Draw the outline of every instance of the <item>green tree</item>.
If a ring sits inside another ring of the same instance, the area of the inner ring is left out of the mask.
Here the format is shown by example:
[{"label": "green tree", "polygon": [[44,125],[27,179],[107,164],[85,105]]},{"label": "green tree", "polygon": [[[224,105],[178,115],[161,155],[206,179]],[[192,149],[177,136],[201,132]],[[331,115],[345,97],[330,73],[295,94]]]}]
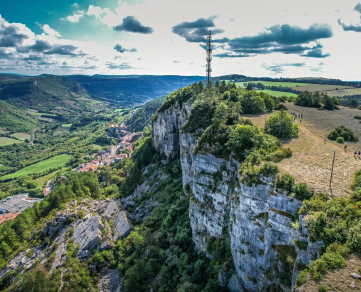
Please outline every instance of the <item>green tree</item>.
[{"label": "green tree", "polygon": [[251,83],[248,83],[246,87],[246,91],[249,91],[253,90]]},{"label": "green tree", "polygon": [[241,96],[240,101],[243,113],[248,114],[260,114],[265,112],[265,105],[264,101],[257,92],[253,91],[248,91]]},{"label": "green tree", "polygon": [[273,114],[267,119],[266,123],[265,132],[279,138],[290,138],[296,136],[298,133],[299,127],[295,124],[293,124],[293,118],[292,116],[287,114],[286,110],[282,110],[278,112]]}]

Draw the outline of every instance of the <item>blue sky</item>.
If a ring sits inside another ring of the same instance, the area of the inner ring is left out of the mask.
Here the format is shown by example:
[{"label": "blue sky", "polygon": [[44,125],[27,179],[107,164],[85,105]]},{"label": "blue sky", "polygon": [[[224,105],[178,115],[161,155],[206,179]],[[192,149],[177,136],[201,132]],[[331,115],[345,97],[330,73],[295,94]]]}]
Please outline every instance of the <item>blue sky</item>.
[{"label": "blue sky", "polygon": [[360,55],[359,50],[361,43],[361,0],[327,1],[305,0],[301,2],[282,0],[269,1],[257,0],[250,2],[231,0],[216,1],[196,0],[132,0],[128,1],[100,0],[69,1],[29,0],[13,0],[0,3],[0,72],[7,72],[34,75],[46,73],[51,74],[120,74],[150,74],[205,75],[205,34],[212,29],[214,39],[213,52],[213,76],[228,74],[242,74],[253,76],[286,77],[318,76],[348,80],[361,80],[361,74],[358,63]]}]

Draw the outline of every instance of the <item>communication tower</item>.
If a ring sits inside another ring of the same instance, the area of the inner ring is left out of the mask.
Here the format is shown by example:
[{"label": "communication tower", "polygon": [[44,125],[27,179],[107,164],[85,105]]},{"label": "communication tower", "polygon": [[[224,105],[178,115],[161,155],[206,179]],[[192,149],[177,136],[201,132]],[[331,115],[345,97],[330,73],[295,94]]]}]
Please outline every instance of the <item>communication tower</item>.
[{"label": "communication tower", "polygon": [[211,42],[212,38],[211,31],[209,31],[209,35],[207,37],[207,55],[206,59],[207,63],[206,68],[206,72],[207,86],[209,85],[211,81],[210,81],[212,69],[211,67],[212,55],[212,49]]}]

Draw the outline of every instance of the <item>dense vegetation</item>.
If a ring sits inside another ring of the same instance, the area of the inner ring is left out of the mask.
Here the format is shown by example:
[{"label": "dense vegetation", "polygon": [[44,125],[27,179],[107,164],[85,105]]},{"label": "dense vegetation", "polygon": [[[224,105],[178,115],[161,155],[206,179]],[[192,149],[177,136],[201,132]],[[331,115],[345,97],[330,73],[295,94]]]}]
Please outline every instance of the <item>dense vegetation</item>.
[{"label": "dense vegetation", "polygon": [[293,123],[293,116],[287,114],[286,110],[282,110],[272,115],[267,119],[266,123],[265,132],[274,136],[281,138],[291,138],[297,135],[299,130],[298,125]]},{"label": "dense vegetation", "polygon": [[149,126],[151,122],[151,118],[153,114],[155,114],[157,110],[162,104],[166,98],[166,96],[163,96],[148,102],[142,107],[136,110],[136,111],[132,117],[127,121],[128,129],[133,132],[138,132],[143,131],[145,127]]},{"label": "dense vegetation", "polygon": [[344,141],[353,141],[357,142],[358,141],[358,137],[354,134],[352,130],[347,128],[344,126],[339,126],[328,134],[328,139],[336,141],[337,139],[341,137],[343,140]]},{"label": "dense vegetation", "polygon": [[24,133],[31,132],[29,131],[37,125],[36,121],[30,116],[24,113],[12,106],[0,100],[0,129],[7,131],[11,133],[20,132],[26,132]]},{"label": "dense vegetation", "polygon": [[301,92],[295,100],[295,105],[297,105],[307,107],[323,108],[328,110],[332,110],[337,109],[337,106],[340,105],[340,101],[337,98],[328,96],[327,93],[319,92],[315,92],[313,93],[306,91]]}]

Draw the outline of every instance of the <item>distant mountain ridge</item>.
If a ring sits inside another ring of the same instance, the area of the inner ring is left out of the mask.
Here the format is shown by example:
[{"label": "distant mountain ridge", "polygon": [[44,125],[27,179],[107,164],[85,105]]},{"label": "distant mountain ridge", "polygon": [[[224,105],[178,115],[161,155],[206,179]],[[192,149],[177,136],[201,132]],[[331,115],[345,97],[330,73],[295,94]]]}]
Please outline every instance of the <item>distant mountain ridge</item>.
[{"label": "distant mountain ridge", "polygon": [[89,106],[83,101],[91,99],[91,97],[83,87],[79,84],[60,76],[45,76],[29,77],[13,75],[0,74],[0,100],[4,101],[7,103],[20,109],[33,109],[45,112],[49,112],[58,107],[71,112],[85,110],[89,110]]},{"label": "distant mountain ridge", "polygon": [[89,93],[98,97],[109,99],[117,103],[118,106],[130,107],[139,105],[151,100],[170,93],[178,89],[196,82],[202,81],[206,78],[202,76],[186,76],[166,75],[162,76],[148,75],[125,75],[119,76],[109,75],[111,76],[103,75],[86,76],[84,75],[70,75],[65,77],[70,80],[81,84]]}]

